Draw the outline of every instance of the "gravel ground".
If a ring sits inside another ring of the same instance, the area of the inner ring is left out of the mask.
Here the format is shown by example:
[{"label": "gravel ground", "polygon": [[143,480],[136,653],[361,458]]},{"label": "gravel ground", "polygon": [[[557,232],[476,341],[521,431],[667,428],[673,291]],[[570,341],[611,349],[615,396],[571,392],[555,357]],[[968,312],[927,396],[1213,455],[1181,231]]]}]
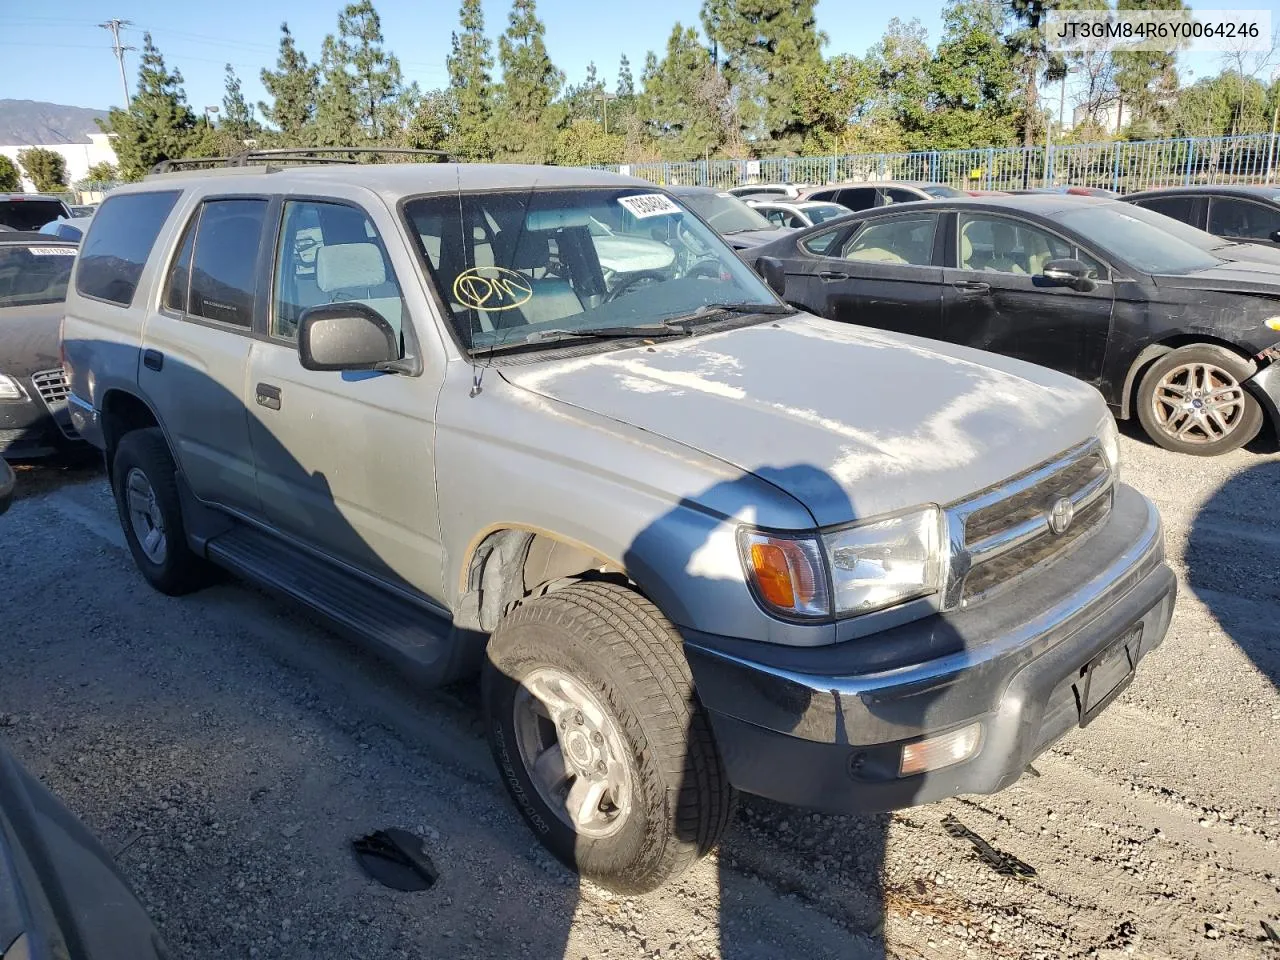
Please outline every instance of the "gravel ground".
[{"label": "gravel ground", "polygon": [[[20,499],[0,522],[0,737],[105,841],[179,958],[533,957],[537,958],[1022,957],[1278,958],[1260,921],[1280,931],[1280,632],[1275,615],[1280,595],[1280,454],[1243,451],[1211,461],[1176,456],[1126,437],[1126,478],[1159,501],[1182,590],[1171,633],[1120,700],[1086,731],[1075,731],[1036,763],[1039,772],[997,796],[964,798],[876,818],[819,816],[747,799],[725,845],[677,884],[646,898],[620,898],[582,883],[544,855],[516,815],[491,768],[471,687],[422,694],[288,605],[232,581],[179,601],[145,586],[125,549],[104,481],[92,468],[22,470]],[[442,876],[425,894],[398,894],[365,879],[348,850],[351,838],[384,826],[405,826],[426,838]],[[949,816],[1037,872],[1024,879],[1004,877],[941,826]]]}]

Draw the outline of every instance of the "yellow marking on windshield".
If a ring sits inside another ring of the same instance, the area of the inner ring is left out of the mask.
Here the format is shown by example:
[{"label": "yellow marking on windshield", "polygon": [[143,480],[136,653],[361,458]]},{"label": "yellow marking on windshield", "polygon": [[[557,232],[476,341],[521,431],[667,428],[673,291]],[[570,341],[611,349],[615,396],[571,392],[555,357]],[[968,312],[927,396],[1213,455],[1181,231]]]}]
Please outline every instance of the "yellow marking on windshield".
[{"label": "yellow marking on windshield", "polygon": [[455,299],[466,307],[487,311],[498,311],[514,309],[529,301],[533,295],[531,283],[516,271],[497,266],[474,267],[462,272],[455,279],[452,289]]}]

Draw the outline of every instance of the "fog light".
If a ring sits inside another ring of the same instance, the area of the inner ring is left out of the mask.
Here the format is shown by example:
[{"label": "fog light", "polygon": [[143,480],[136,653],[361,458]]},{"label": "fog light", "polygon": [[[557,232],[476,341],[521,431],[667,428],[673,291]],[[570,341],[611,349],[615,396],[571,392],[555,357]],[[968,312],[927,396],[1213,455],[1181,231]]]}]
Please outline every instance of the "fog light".
[{"label": "fog light", "polygon": [[982,722],[976,722],[962,728],[908,745],[903,748],[899,776],[908,776],[953,765],[971,758],[978,750],[982,736]]}]

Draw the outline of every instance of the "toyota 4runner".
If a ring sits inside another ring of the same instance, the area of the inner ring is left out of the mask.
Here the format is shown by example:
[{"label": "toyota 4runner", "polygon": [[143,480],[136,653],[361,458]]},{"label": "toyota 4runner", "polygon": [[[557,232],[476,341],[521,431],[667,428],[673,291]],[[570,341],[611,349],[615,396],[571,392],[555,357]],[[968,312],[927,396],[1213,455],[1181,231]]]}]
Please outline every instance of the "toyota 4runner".
[{"label": "toyota 4runner", "polygon": [[712,848],[727,825],[735,789],[827,812],[882,810],[1008,787],[1047,746],[1104,710],[1166,633],[1176,596],[1156,509],[1119,479],[1117,429],[1097,390],[1060,374],[989,353],[826,321],[790,309],[680,200],[644,181],[581,169],[410,163],[164,173],[112,192],[91,221],[67,301],[63,348],[75,429],[104,451],[122,526],[139,570],[161,592],[180,595],[205,583],[215,565],[288,594],[379,649],[427,684],[480,675],[491,749],[512,798],[543,843],[569,865],[617,891],[652,890]]}]

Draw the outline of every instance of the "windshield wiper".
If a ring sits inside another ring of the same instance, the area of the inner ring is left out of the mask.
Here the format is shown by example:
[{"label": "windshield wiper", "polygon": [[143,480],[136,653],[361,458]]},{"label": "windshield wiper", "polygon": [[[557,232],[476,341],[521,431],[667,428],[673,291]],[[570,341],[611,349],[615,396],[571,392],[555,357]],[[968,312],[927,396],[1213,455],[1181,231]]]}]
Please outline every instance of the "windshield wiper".
[{"label": "windshield wiper", "polygon": [[563,340],[580,339],[628,339],[632,338],[655,339],[690,335],[687,328],[667,321],[661,324],[649,325],[570,329],[561,328],[538,330],[521,339],[486,347],[473,347],[472,354],[482,353],[486,355],[538,343],[551,343]]},{"label": "windshield wiper", "polygon": [[684,324],[723,313],[777,315],[789,316],[799,312],[790,305],[775,303],[729,302],[703,304],[693,311],[689,313],[665,319],[666,324]]}]

